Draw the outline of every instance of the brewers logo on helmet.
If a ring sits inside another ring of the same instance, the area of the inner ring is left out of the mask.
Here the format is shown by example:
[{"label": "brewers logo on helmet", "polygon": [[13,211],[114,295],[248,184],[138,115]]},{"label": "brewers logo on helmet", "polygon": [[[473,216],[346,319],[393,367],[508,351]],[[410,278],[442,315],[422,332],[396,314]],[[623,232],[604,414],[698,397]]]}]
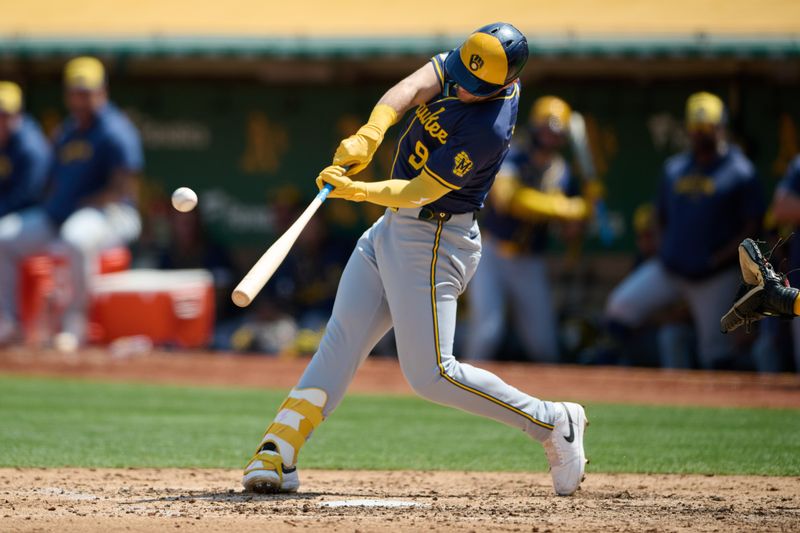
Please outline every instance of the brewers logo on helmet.
[{"label": "brewers logo on helmet", "polygon": [[493,23],[478,29],[458,48],[451,51],[445,61],[446,76],[474,96],[490,96],[518,77],[528,58],[528,45],[525,36],[511,24],[503,23]]}]

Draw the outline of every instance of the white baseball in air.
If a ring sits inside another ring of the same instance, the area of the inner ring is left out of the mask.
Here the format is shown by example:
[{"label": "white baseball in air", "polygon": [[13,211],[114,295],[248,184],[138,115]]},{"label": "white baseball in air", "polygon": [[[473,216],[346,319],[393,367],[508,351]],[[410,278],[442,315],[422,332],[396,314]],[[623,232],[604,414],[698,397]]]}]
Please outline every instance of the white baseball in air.
[{"label": "white baseball in air", "polygon": [[173,207],[180,212],[189,212],[195,208],[198,202],[198,196],[193,190],[187,187],[180,187],[173,192],[171,199]]}]

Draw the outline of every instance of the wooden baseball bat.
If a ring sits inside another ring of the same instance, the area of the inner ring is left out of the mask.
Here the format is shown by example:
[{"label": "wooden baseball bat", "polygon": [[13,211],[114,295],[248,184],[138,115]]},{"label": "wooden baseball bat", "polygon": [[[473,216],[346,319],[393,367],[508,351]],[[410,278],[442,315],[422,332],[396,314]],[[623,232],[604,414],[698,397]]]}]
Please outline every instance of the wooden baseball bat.
[{"label": "wooden baseball bat", "polygon": [[326,184],[300,216],[284,234],[273,243],[238,284],[232,294],[232,300],[238,307],[245,307],[249,305],[282,263],[304,228],[315,213],[327,198],[329,193],[334,189],[332,185]]}]

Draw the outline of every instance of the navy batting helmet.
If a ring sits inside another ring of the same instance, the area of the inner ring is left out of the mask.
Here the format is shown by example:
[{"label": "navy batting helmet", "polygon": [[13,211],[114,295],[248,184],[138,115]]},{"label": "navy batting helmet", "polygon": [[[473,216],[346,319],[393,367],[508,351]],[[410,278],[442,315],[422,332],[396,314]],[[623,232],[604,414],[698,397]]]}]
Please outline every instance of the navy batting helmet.
[{"label": "navy batting helmet", "polygon": [[528,57],[528,45],[525,36],[510,23],[493,23],[480,28],[471,34],[463,44],[449,53],[445,61],[445,68],[448,77],[468,92],[476,96],[486,96],[491,95],[516,78],[524,67]]}]

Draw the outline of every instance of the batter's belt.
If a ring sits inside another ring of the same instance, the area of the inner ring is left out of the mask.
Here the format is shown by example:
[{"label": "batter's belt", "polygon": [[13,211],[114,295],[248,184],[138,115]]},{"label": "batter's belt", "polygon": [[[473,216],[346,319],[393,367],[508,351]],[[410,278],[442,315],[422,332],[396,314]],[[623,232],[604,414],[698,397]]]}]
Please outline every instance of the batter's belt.
[{"label": "batter's belt", "polygon": [[435,210],[426,206],[419,208],[405,208],[391,209],[397,214],[403,216],[416,218],[420,220],[435,222],[441,221],[449,224],[462,225],[468,227],[477,219],[477,212],[472,212],[456,214],[449,213]]}]

